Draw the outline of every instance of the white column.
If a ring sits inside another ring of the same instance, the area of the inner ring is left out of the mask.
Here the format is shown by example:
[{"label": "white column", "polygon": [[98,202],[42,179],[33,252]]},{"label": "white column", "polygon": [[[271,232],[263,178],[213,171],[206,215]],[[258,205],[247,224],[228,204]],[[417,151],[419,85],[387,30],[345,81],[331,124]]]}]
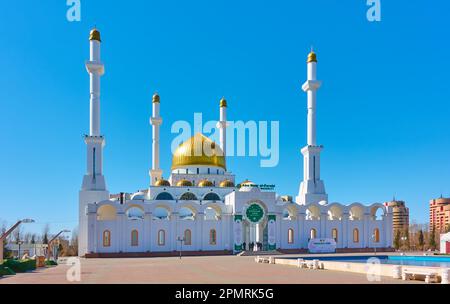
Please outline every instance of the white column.
[{"label": "white column", "polygon": [[309,59],[307,65],[307,81],[303,87],[303,89],[307,94],[307,107],[308,111],[307,118],[307,144],[310,146],[316,146],[316,93],[318,88],[320,87],[321,83],[317,81],[316,77],[317,61],[313,61],[316,59]]},{"label": "white column", "polygon": [[219,128],[220,134],[219,132],[220,140],[220,147],[224,154],[225,157],[226,153],[226,138],[227,118],[227,101],[223,97],[220,102],[220,118],[218,123],[217,126]]},{"label": "white column", "polygon": [[322,212],[321,211],[320,220],[320,230],[319,234],[320,238],[326,238],[327,232],[327,227],[326,222],[327,224],[327,217],[328,215],[326,211]]},{"label": "white column", "polygon": [[369,222],[370,218],[370,214],[364,214],[363,223],[363,248],[371,247],[370,246],[369,240],[371,239],[371,234]]},{"label": "white column", "polygon": [[104,66],[100,59],[100,44],[101,46],[100,33],[95,29],[91,31],[90,38],[90,56],[89,61],[86,62],[86,68],[90,78],[90,126],[89,135],[85,137],[85,142],[87,146],[87,171],[83,181],[82,190],[106,190],[106,187],[102,170],[103,165],[102,161],[103,153],[102,153],[105,142],[100,132],[100,79],[103,74],[104,76]]},{"label": "white column", "polygon": [[317,145],[316,134],[316,102],[317,90],[321,87],[321,82],[317,80],[317,61],[315,52],[311,52],[308,56],[307,65],[307,81],[302,85],[302,90],[307,93],[307,146],[301,150],[304,158],[304,173],[303,180],[299,188],[299,193],[296,198],[296,202],[303,205],[311,203],[318,203],[322,201],[327,201],[328,197],[325,191],[324,183],[320,177],[320,153],[323,147]]},{"label": "white column", "polygon": [[196,216],[195,222],[196,224],[196,235],[194,239],[196,239],[198,240],[196,245],[197,249],[195,250],[205,250],[204,246],[203,245],[203,238],[204,238],[206,234],[203,230],[205,213],[203,212],[198,212]]},{"label": "white column", "polygon": [[343,230],[342,248],[348,248],[349,246],[349,240],[348,242],[349,237],[348,224],[349,218],[349,214],[348,212],[344,212],[342,216],[342,230]]},{"label": "white column", "polygon": [[117,213],[116,218],[118,224],[118,228],[119,229],[114,232],[116,235],[110,237],[117,239],[118,252],[127,252],[125,242],[124,236],[125,238],[124,231],[126,230],[125,221],[125,214],[121,211]]},{"label": "white column", "polygon": [[162,119],[160,115],[160,97],[156,92],[153,96],[152,105],[152,116],[150,119],[150,123],[152,126],[152,168],[150,171],[151,185],[154,185],[156,181],[162,179],[162,171],[160,168],[160,126],[162,123]]},{"label": "white column", "polygon": [[100,53],[100,44],[101,46],[100,33],[95,29],[91,31],[90,40],[90,60],[86,63],[86,67],[90,77],[90,136],[100,136],[100,78],[104,73],[104,66],[101,62]]}]

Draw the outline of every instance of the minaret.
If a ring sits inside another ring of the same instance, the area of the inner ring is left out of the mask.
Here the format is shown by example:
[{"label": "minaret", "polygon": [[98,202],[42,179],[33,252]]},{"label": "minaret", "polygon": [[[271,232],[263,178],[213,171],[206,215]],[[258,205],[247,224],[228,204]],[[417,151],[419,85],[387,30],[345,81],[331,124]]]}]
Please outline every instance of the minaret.
[{"label": "minaret", "polygon": [[152,168],[150,171],[151,185],[153,185],[162,178],[162,171],[160,168],[160,126],[162,123],[162,119],[160,116],[160,99],[159,94],[155,93],[152,100],[152,116],[150,119],[150,123],[152,126]]},{"label": "minaret", "polygon": [[224,157],[226,154],[226,138],[227,118],[226,114],[227,108],[227,102],[225,98],[223,97],[220,101],[220,119],[217,125],[217,126],[220,130],[220,147],[224,154]]},{"label": "minaret", "polygon": [[318,146],[316,140],[316,100],[317,90],[321,87],[321,82],[317,80],[317,58],[315,53],[312,50],[307,59],[307,81],[303,84],[302,88],[307,94],[307,106],[308,110],[307,119],[307,146],[302,149],[301,151],[304,157],[304,177],[302,182],[300,185],[299,194],[296,199],[296,203],[303,204],[316,203],[328,200],[323,181],[320,178],[320,153],[323,147],[324,146]]},{"label": "minaret", "polygon": [[90,34],[90,59],[86,63],[86,68],[90,76],[90,128],[89,135],[85,136],[85,142],[87,146],[87,171],[83,181],[82,190],[106,190],[105,180],[103,174],[103,163],[102,159],[103,155],[103,148],[105,144],[104,137],[100,133],[100,78],[104,73],[104,66],[100,58],[100,48],[101,42],[99,30],[93,29]]},{"label": "minaret", "polygon": [[92,214],[89,215],[89,204],[103,201],[109,199],[109,193],[106,187],[105,180],[103,173],[103,150],[105,143],[104,137],[100,134],[100,78],[104,73],[104,66],[100,59],[100,48],[101,40],[99,31],[95,29],[90,32],[90,59],[86,63],[86,67],[90,77],[90,122],[89,135],[85,135],[85,141],[87,148],[87,163],[86,172],[83,178],[82,187],[79,193],[79,228],[78,255],[83,256],[89,252],[94,252],[96,242],[93,238],[96,232],[88,230],[89,224],[89,218]]}]

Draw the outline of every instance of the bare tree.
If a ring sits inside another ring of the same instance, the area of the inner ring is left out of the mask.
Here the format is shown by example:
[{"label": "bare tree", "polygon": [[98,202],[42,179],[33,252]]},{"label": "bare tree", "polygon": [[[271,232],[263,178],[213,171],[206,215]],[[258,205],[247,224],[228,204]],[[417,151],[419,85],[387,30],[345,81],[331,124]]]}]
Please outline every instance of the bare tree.
[{"label": "bare tree", "polygon": [[44,226],[42,234],[42,238],[41,239],[43,244],[48,244],[49,240],[50,227],[48,223]]}]

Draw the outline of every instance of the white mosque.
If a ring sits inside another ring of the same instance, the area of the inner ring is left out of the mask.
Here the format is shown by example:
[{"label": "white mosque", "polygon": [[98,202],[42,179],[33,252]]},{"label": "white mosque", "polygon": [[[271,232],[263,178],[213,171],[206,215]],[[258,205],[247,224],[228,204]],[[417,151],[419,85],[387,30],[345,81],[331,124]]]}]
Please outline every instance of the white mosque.
[{"label": "white mosque", "polygon": [[[220,100],[220,117],[217,126],[220,130],[220,145],[216,144],[200,133],[180,145],[173,155],[169,180],[164,180],[160,164],[159,142],[162,119],[160,115],[160,98],[156,93],[153,97],[153,112],[150,121],[153,130],[152,151],[152,168],[150,172],[150,186],[146,190],[131,194],[110,195],[103,174],[103,149],[106,141],[100,131],[100,78],[104,73],[104,66],[100,59],[101,34],[95,29],[90,32],[90,58],[86,65],[90,78],[90,133],[84,137],[87,148],[87,166],[79,196],[79,255],[89,257],[166,256],[177,254],[180,250],[189,255],[234,254],[246,250],[270,251],[275,250],[287,253],[307,252],[312,244],[331,241],[337,252],[380,250],[390,250],[392,246],[392,209],[379,203],[370,205],[329,203],[324,184],[320,177],[320,153],[323,147],[316,143],[316,93],[322,83],[316,79],[316,54],[312,51],[307,58],[307,80],[301,88],[307,93],[307,144],[302,150],[304,161],[304,175],[295,202],[287,196],[278,196],[275,192],[262,190],[255,184],[248,180],[237,185],[234,175],[227,170],[226,157],[227,103],[225,99]],[[213,153],[194,153],[198,142],[210,145]]]}]

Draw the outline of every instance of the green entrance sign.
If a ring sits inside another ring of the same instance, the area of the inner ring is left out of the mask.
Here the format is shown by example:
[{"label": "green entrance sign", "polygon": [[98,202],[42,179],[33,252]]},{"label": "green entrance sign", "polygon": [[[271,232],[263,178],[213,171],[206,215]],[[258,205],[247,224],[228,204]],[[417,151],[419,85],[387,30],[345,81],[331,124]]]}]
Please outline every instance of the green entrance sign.
[{"label": "green entrance sign", "polygon": [[264,215],[264,211],[262,207],[258,204],[252,204],[247,208],[246,212],[246,216],[249,221],[253,223],[257,223],[261,221]]}]

